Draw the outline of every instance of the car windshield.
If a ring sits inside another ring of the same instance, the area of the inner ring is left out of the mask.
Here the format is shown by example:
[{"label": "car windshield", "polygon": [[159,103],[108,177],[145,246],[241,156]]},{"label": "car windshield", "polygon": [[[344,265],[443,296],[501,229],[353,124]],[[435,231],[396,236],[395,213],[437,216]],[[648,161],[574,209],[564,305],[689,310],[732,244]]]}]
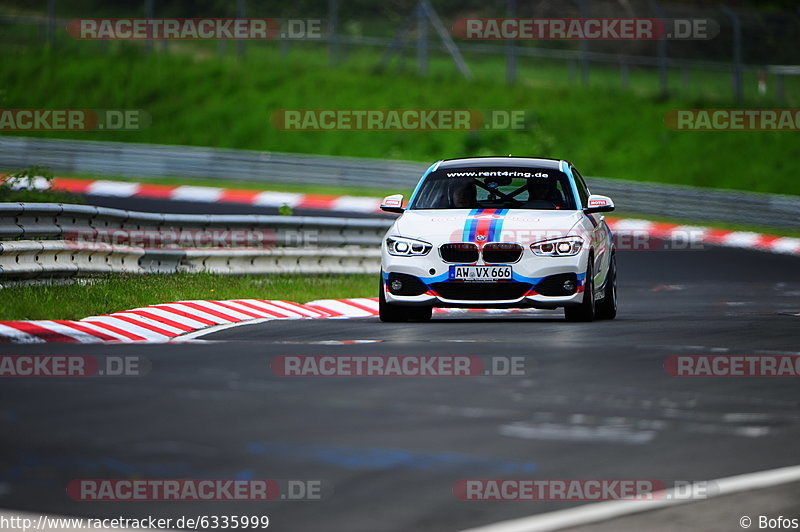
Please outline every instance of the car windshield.
[{"label": "car windshield", "polygon": [[500,209],[537,209],[550,210],[563,209],[572,210],[576,209],[576,204],[568,176],[559,170],[527,167],[476,167],[474,168],[441,169],[431,173],[426,177],[409,209],[416,210],[439,209],[473,209],[477,208]]}]

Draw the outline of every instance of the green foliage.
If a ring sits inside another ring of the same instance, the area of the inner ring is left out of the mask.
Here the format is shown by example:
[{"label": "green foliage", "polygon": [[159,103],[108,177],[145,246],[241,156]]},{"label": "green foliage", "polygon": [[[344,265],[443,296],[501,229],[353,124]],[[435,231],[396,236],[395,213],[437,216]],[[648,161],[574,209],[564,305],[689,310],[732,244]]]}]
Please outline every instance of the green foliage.
[{"label": "green foliage", "polygon": [[55,203],[84,203],[81,197],[70,193],[51,189],[53,176],[47,167],[39,165],[34,165],[27,168],[15,171],[7,175],[0,177],[0,202],[32,202]]},{"label": "green foliage", "polygon": [[[6,108],[112,108],[144,109],[154,117],[151,127],[138,131],[46,132],[38,136],[208,146],[288,152],[430,161],[451,157],[498,154],[558,157],[572,160],[585,175],[781,193],[800,194],[800,181],[791,178],[800,163],[800,143],[796,132],[683,132],[668,130],[662,119],[670,109],[737,107],[730,97],[730,77],[724,72],[693,72],[691,90],[682,92],[680,73],[671,72],[670,82],[676,98],[659,99],[657,74],[631,69],[629,90],[620,88],[617,69],[593,68],[590,87],[570,83],[564,63],[520,61],[519,84],[506,86],[502,59],[468,58],[478,78],[471,82],[460,78],[449,59],[432,55],[428,77],[422,78],[396,65],[383,72],[374,71],[380,55],[352,49],[341,67],[330,68],[325,50],[291,42],[288,56],[282,57],[275,46],[249,43],[243,62],[229,56],[218,57],[215,47],[172,42],[173,52],[148,54],[130,43],[109,43],[107,52],[73,43],[49,52],[30,47],[6,56],[0,64],[0,84],[4,89]],[[532,126],[516,131],[280,131],[269,121],[273,113],[282,109],[472,109],[529,110]],[[757,95],[755,78],[745,80],[749,107],[775,108],[775,101]],[[795,80],[787,78],[787,107],[797,107]]]}]

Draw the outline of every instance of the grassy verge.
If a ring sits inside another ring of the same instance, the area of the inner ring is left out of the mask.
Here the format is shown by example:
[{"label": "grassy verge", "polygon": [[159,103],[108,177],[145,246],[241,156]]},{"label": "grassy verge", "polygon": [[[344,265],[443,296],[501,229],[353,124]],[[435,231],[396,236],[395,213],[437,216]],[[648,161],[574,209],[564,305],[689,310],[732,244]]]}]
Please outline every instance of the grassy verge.
[{"label": "grassy verge", "polygon": [[[420,77],[408,70],[377,71],[378,51],[354,51],[340,67],[329,68],[324,51],[293,44],[285,58],[276,48],[249,47],[244,61],[188,50],[143,55],[141,48],[113,42],[106,51],[80,43],[66,43],[56,51],[33,47],[6,53],[0,67],[5,108],[50,108],[145,109],[152,117],[152,125],[139,131],[46,132],[38,135],[78,139],[160,143],[425,161],[458,156],[509,154],[560,157],[572,160],[586,175],[800,195],[800,181],[792,179],[800,163],[800,145],[794,132],[683,132],[667,129],[662,118],[670,109],[739,107],[727,91],[728,75],[702,73],[697,76],[698,91],[662,98],[633,76],[628,90],[610,82],[618,77],[617,71],[594,69],[590,87],[567,82],[564,66],[528,64],[520,71],[519,83],[509,88],[501,74],[502,62],[473,61],[477,79],[466,82],[444,58],[432,59],[429,77]],[[282,109],[421,109],[529,110],[530,126],[523,130],[421,131],[281,131],[271,123],[272,113]],[[776,107],[770,96],[748,95],[747,107]],[[797,104],[795,93],[788,90],[787,108]],[[652,85],[657,78],[651,72],[646,77]]]},{"label": "grassy verge", "polygon": [[256,298],[261,299],[281,299],[298,302],[305,302],[317,299],[363,297],[375,297],[377,290],[377,275],[331,275],[317,276],[283,275],[241,277],[209,274],[154,275],[113,275],[94,278],[85,283],[7,286],[0,290],[3,303],[0,307],[0,320],[71,319],[76,319],[149,305],[180,300],[202,299],[215,300]]}]

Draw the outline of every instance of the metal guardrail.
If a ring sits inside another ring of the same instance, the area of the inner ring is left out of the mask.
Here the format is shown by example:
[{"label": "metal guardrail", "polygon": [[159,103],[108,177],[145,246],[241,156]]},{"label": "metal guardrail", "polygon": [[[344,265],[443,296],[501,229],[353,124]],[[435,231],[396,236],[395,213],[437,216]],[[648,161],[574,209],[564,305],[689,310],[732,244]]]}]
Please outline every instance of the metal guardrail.
[{"label": "metal guardrail", "polygon": [[[264,182],[340,185],[393,189],[399,192],[406,192],[412,189],[428,165],[413,162],[178,146],[46,139],[19,137],[0,137],[0,171],[8,171],[36,164],[45,165],[57,172],[136,177],[197,177]],[[728,222],[800,230],[800,197],[794,196],[719,190],[653,183],[636,182],[595,177],[586,179],[594,192],[612,196],[621,212],[651,215],[702,222]]]},{"label": "metal guardrail", "polygon": [[[205,272],[233,274],[310,273],[375,273],[379,271],[380,241],[392,220],[269,216],[259,215],[191,215],[144,213],[82,205],[0,203],[0,244],[0,278],[8,279],[117,272],[140,273]],[[186,242],[215,244],[210,247],[181,247]],[[137,242],[145,245],[130,245]]]},{"label": "metal guardrail", "polygon": [[91,141],[79,141],[1,136],[0,141],[0,169],[10,170],[36,164],[47,166],[55,171],[142,178],[171,176],[246,181],[381,187],[412,187],[429,165],[420,163],[373,159],[353,158],[183,146]]}]

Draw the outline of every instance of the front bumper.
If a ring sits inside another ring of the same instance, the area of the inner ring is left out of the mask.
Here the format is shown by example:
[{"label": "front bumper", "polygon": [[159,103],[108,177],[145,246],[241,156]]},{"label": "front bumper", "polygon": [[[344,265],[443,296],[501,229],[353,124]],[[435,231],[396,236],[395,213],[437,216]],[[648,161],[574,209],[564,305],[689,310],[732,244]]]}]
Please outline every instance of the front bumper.
[{"label": "front bumper", "polygon": [[[511,264],[513,273],[512,286],[506,281],[491,283],[478,283],[449,280],[450,267],[458,265],[442,261],[435,248],[426,256],[395,256],[388,254],[384,246],[382,255],[383,289],[386,302],[393,304],[419,306],[479,308],[534,308],[551,309],[580,304],[583,299],[583,289],[589,252],[585,248],[575,256],[565,257],[542,257],[534,255],[529,249],[525,249],[519,261]],[[536,288],[548,277],[574,274],[576,281],[576,291],[567,295],[545,295],[537,292]],[[425,292],[417,295],[398,295],[389,288],[388,280],[391,273],[403,274],[415,277],[424,285]],[[489,284],[493,286],[468,286]],[[483,261],[473,264],[484,265]]]}]

